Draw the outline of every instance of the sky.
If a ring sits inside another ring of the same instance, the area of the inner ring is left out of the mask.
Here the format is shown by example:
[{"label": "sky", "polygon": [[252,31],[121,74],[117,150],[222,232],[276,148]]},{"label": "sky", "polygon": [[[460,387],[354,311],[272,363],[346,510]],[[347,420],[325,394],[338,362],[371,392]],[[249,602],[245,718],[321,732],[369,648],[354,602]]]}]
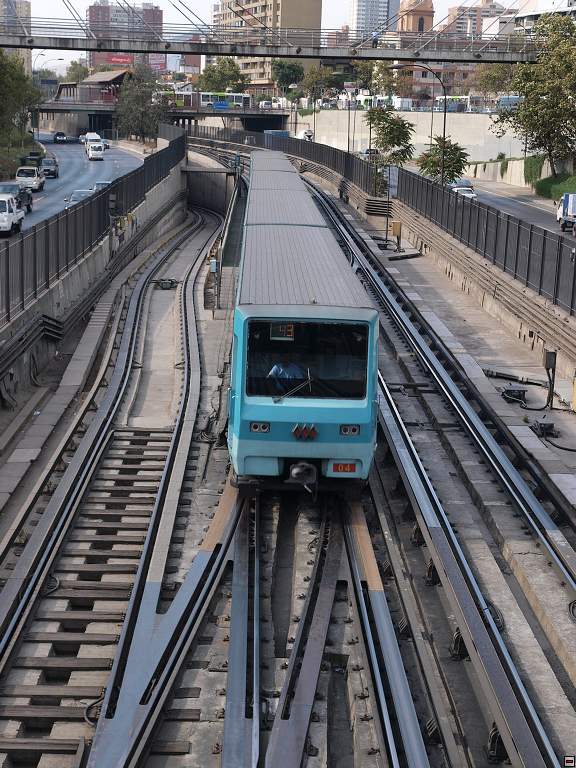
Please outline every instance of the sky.
[{"label": "sky", "polygon": [[[348,23],[350,0],[323,0],[322,26],[326,29],[336,29]],[[61,0],[32,0],[32,16],[57,19],[70,19],[70,14]],[[46,51],[44,56],[36,58],[36,68],[42,67],[44,62],[51,62],[46,65],[60,74],[64,73],[68,62],[78,57],[77,53]],[[210,24],[212,0],[185,0],[187,6],[206,22]],[[164,11],[164,18],[165,22],[186,23],[184,17],[169,4],[168,0],[154,0]],[[442,18],[446,14],[448,6],[457,4],[464,0],[435,0],[436,19]],[[73,0],[74,7],[83,19],[87,10],[90,0]],[[50,61],[56,58],[64,58],[64,62]],[[40,52],[34,51],[32,60]],[[135,0],[139,5],[141,0]],[[473,0],[467,2],[473,5]]]}]

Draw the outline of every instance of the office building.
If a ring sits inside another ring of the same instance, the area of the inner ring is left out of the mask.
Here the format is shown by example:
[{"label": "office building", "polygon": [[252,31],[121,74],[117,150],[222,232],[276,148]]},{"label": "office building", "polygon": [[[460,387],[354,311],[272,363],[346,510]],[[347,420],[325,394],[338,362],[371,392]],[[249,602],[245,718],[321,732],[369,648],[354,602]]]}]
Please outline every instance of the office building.
[{"label": "office building", "polygon": [[[163,27],[163,12],[161,8],[149,2],[145,2],[140,5],[122,6],[112,3],[108,0],[97,0],[87,8],[87,21],[90,29],[96,37],[112,37],[130,32],[131,36],[140,36],[144,39],[149,38],[154,38],[156,34],[161,35]],[[157,53],[151,54],[134,54],[119,52],[103,52],[97,51],[89,53],[89,66],[93,69],[103,65],[121,69],[132,66],[138,63],[145,63],[153,69],[161,72],[166,70],[166,55]]]},{"label": "office building", "polygon": [[398,12],[399,3],[398,0],[351,0],[349,27],[359,37],[369,37],[373,32],[377,31],[392,30],[396,29],[395,23]]}]

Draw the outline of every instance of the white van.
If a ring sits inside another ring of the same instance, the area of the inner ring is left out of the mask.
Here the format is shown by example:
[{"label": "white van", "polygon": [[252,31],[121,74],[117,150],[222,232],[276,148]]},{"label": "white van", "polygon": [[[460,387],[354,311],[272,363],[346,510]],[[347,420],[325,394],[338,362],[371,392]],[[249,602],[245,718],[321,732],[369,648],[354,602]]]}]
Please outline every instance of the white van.
[{"label": "white van", "polygon": [[89,160],[104,160],[104,148],[103,144],[94,142],[87,145],[87,155]]},{"label": "white van", "polygon": [[88,148],[90,144],[96,142],[100,143],[102,141],[100,135],[94,132],[90,132],[85,134],[84,144],[86,153],[88,153]]}]

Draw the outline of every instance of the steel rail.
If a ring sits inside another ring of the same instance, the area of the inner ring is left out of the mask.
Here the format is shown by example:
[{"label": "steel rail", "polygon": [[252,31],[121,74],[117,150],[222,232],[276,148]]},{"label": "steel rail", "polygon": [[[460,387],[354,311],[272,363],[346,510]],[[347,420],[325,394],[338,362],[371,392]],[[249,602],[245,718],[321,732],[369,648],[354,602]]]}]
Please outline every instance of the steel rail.
[{"label": "steel rail", "polygon": [[[175,517],[189,447],[197,412],[200,386],[199,381],[193,382],[191,368],[192,346],[198,358],[195,311],[189,311],[188,300],[188,290],[194,283],[205,255],[219,235],[222,218],[212,213],[216,224],[199,248],[184,277],[180,297],[183,344],[182,342],[184,379],[178,412],[141,556],[114,661],[88,765],[114,765],[107,751],[119,754],[124,747],[109,734],[102,738],[103,724],[114,717],[127,672],[133,673],[133,659],[139,648],[138,641],[142,639],[142,627],[154,624],[168,552],[170,535]],[[140,681],[145,676],[138,670]],[[135,712],[130,710],[126,717]]]},{"label": "steel rail", "polygon": [[[257,768],[259,757],[259,731],[260,709],[259,675],[260,663],[259,652],[260,648],[259,607],[260,600],[259,527],[259,513],[260,499],[256,496],[252,532],[254,542],[250,543],[250,510],[247,503],[241,516],[236,533],[233,567],[232,602],[226,694],[226,701],[221,768],[236,768],[240,765],[252,768]],[[249,653],[249,635],[250,591],[252,595],[252,654]],[[248,683],[250,667],[252,665],[252,684],[249,691]],[[251,693],[251,717],[246,713],[249,707],[249,693]],[[253,561],[251,569],[251,552]]]},{"label": "steel rail", "polygon": [[[407,678],[392,619],[375,559],[373,561],[374,572],[370,575],[366,572],[372,564],[366,561],[371,554],[362,551],[362,544],[371,546],[367,529],[361,510],[353,508],[346,519],[344,530],[347,555],[366,645],[368,652],[374,686],[387,740],[389,762],[393,767],[402,765],[402,751],[409,767],[427,768],[429,761]],[[403,750],[399,752],[384,689],[384,680],[378,653],[378,648],[381,654],[399,728]],[[368,606],[376,632],[372,630]],[[359,530],[359,517],[364,527]],[[363,533],[367,541],[360,541]]]},{"label": "steel rail", "polygon": [[383,377],[379,372],[379,420],[417,517],[422,532],[465,641],[466,647],[477,672],[512,765],[533,768],[544,766],[559,768],[560,764],[532,702],[494,620],[459,542],[415,448]]},{"label": "steel rail", "polygon": [[314,702],[336,588],[342,552],[342,527],[338,520],[328,519],[325,512],[320,531],[316,555],[305,605],[291,652],[288,667],[279,699],[265,758],[265,768],[301,768]]},{"label": "steel rail", "polygon": [[186,238],[203,224],[201,219],[178,236],[155,256],[137,282],[130,300],[123,333],[114,370],[104,397],[92,421],[63,476],[17,562],[0,595],[0,671],[4,669],[19,632],[29,613],[37,593],[53,562],[95,468],[113,432],[113,422],[127,387],[133,362],[139,321],[146,288],[157,271]]},{"label": "steel rail", "polygon": [[311,183],[307,182],[322,207],[341,234],[352,254],[353,266],[365,279],[436,383],[455,411],[464,428],[525,518],[559,572],[563,580],[572,591],[576,593],[576,553],[561,531],[506,454],[422,336],[406,312],[402,309],[393,293],[384,283],[363,253],[363,245],[351,226],[342,218],[333,204]]}]

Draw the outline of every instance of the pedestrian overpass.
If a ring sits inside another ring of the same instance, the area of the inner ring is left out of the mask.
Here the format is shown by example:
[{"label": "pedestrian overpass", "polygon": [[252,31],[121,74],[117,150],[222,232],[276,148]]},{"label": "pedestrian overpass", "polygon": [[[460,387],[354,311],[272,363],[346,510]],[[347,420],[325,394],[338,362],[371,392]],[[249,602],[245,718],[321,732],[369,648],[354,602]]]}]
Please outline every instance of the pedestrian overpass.
[{"label": "pedestrian overpass", "polygon": [[204,55],[328,60],[415,61],[425,63],[444,61],[466,63],[510,63],[534,61],[538,54],[538,44],[530,35],[517,33],[484,37],[479,35],[433,32],[426,33],[386,32],[380,35],[377,47],[372,47],[372,41],[338,30],[278,29],[248,26],[234,28],[203,25],[165,23],[160,31],[142,24],[119,25],[87,24],[79,15],[73,19],[25,18],[10,16],[0,16],[0,48],[26,48],[97,52],[200,54]]}]

